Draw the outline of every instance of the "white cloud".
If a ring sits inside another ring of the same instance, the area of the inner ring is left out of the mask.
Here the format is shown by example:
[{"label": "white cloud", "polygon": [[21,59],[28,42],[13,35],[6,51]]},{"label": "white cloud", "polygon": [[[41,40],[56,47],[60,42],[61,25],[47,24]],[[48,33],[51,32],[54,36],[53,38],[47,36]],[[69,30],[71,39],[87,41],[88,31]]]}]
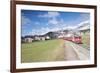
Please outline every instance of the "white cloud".
[{"label": "white cloud", "polygon": [[59,21],[55,18],[51,18],[53,19],[49,19],[48,22],[50,24],[59,24]]},{"label": "white cloud", "polygon": [[62,19],[59,19],[58,21],[58,17],[60,17],[60,13],[58,12],[49,12],[42,15],[39,15],[39,17],[47,18],[48,19],[48,23],[46,24],[52,24],[57,25],[62,24]]},{"label": "white cloud", "polygon": [[90,14],[88,13],[84,14],[86,13],[82,14],[79,15],[85,20],[83,21],[88,20],[90,19]]},{"label": "white cloud", "polygon": [[22,25],[27,25],[31,23],[32,21],[28,18],[24,16],[23,15],[21,19]]},{"label": "white cloud", "polygon": [[33,29],[31,33],[33,35],[42,35],[50,31],[50,29],[49,28],[45,28],[43,27],[39,29]]},{"label": "white cloud", "polygon": [[54,18],[59,16],[60,15],[59,12],[48,12],[48,13],[41,15],[38,16],[41,17],[50,18]]},{"label": "white cloud", "polygon": [[52,19],[48,19],[48,24],[54,24],[56,26],[61,26],[65,24],[64,20],[61,18],[60,19],[56,18],[50,18]]},{"label": "white cloud", "polygon": [[59,12],[48,12],[48,15],[51,17],[58,17],[60,15]]},{"label": "white cloud", "polygon": [[45,34],[49,32],[61,30],[61,28],[57,27],[50,28],[48,27],[43,27],[39,29],[34,29],[31,31],[31,35],[41,35]]}]

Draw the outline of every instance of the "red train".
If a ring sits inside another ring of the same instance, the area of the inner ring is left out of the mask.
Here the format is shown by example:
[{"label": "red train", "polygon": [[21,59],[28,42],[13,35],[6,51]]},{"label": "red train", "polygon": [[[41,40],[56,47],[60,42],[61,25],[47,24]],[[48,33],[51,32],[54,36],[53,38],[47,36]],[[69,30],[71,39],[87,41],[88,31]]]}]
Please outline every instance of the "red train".
[{"label": "red train", "polygon": [[70,37],[65,37],[62,39],[66,40],[71,41],[75,43],[81,44],[82,43],[82,39],[81,36],[74,36]]}]

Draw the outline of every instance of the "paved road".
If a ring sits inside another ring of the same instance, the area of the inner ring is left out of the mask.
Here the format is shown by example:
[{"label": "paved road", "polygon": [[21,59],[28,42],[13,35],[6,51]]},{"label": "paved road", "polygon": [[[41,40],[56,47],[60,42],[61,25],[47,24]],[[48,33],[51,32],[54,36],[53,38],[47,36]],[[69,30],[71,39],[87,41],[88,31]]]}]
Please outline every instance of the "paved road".
[{"label": "paved road", "polygon": [[65,40],[65,45],[64,43],[65,51],[65,59],[68,60],[88,60],[89,58],[89,50],[85,48],[84,49],[81,45],[80,47],[79,45],[72,42],[68,41]]}]

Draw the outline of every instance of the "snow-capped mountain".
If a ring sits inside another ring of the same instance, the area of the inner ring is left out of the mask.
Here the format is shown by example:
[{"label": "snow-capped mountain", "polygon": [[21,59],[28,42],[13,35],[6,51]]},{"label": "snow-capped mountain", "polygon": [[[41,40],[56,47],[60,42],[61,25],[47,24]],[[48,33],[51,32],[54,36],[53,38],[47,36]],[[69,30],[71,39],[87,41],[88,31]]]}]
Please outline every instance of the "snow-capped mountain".
[{"label": "snow-capped mountain", "polygon": [[85,30],[90,29],[90,22],[89,21],[85,21],[81,23],[80,24],[77,28],[77,30]]}]

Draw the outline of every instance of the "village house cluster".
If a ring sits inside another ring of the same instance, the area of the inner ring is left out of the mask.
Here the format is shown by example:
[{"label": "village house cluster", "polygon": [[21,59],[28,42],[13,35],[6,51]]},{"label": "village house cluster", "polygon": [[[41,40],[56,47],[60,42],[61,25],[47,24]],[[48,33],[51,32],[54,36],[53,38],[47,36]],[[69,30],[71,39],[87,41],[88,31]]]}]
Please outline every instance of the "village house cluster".
[{"label": "village house cluster", "polygon": [[36,36],[28,35],[30,36],[21,37],[21,39],[22,43],[29,42],[40,41],[40,40],[44,41],[45,40],[49,40],[51,38],[49,36],[41,35],[43,36],[34,35]]}]

